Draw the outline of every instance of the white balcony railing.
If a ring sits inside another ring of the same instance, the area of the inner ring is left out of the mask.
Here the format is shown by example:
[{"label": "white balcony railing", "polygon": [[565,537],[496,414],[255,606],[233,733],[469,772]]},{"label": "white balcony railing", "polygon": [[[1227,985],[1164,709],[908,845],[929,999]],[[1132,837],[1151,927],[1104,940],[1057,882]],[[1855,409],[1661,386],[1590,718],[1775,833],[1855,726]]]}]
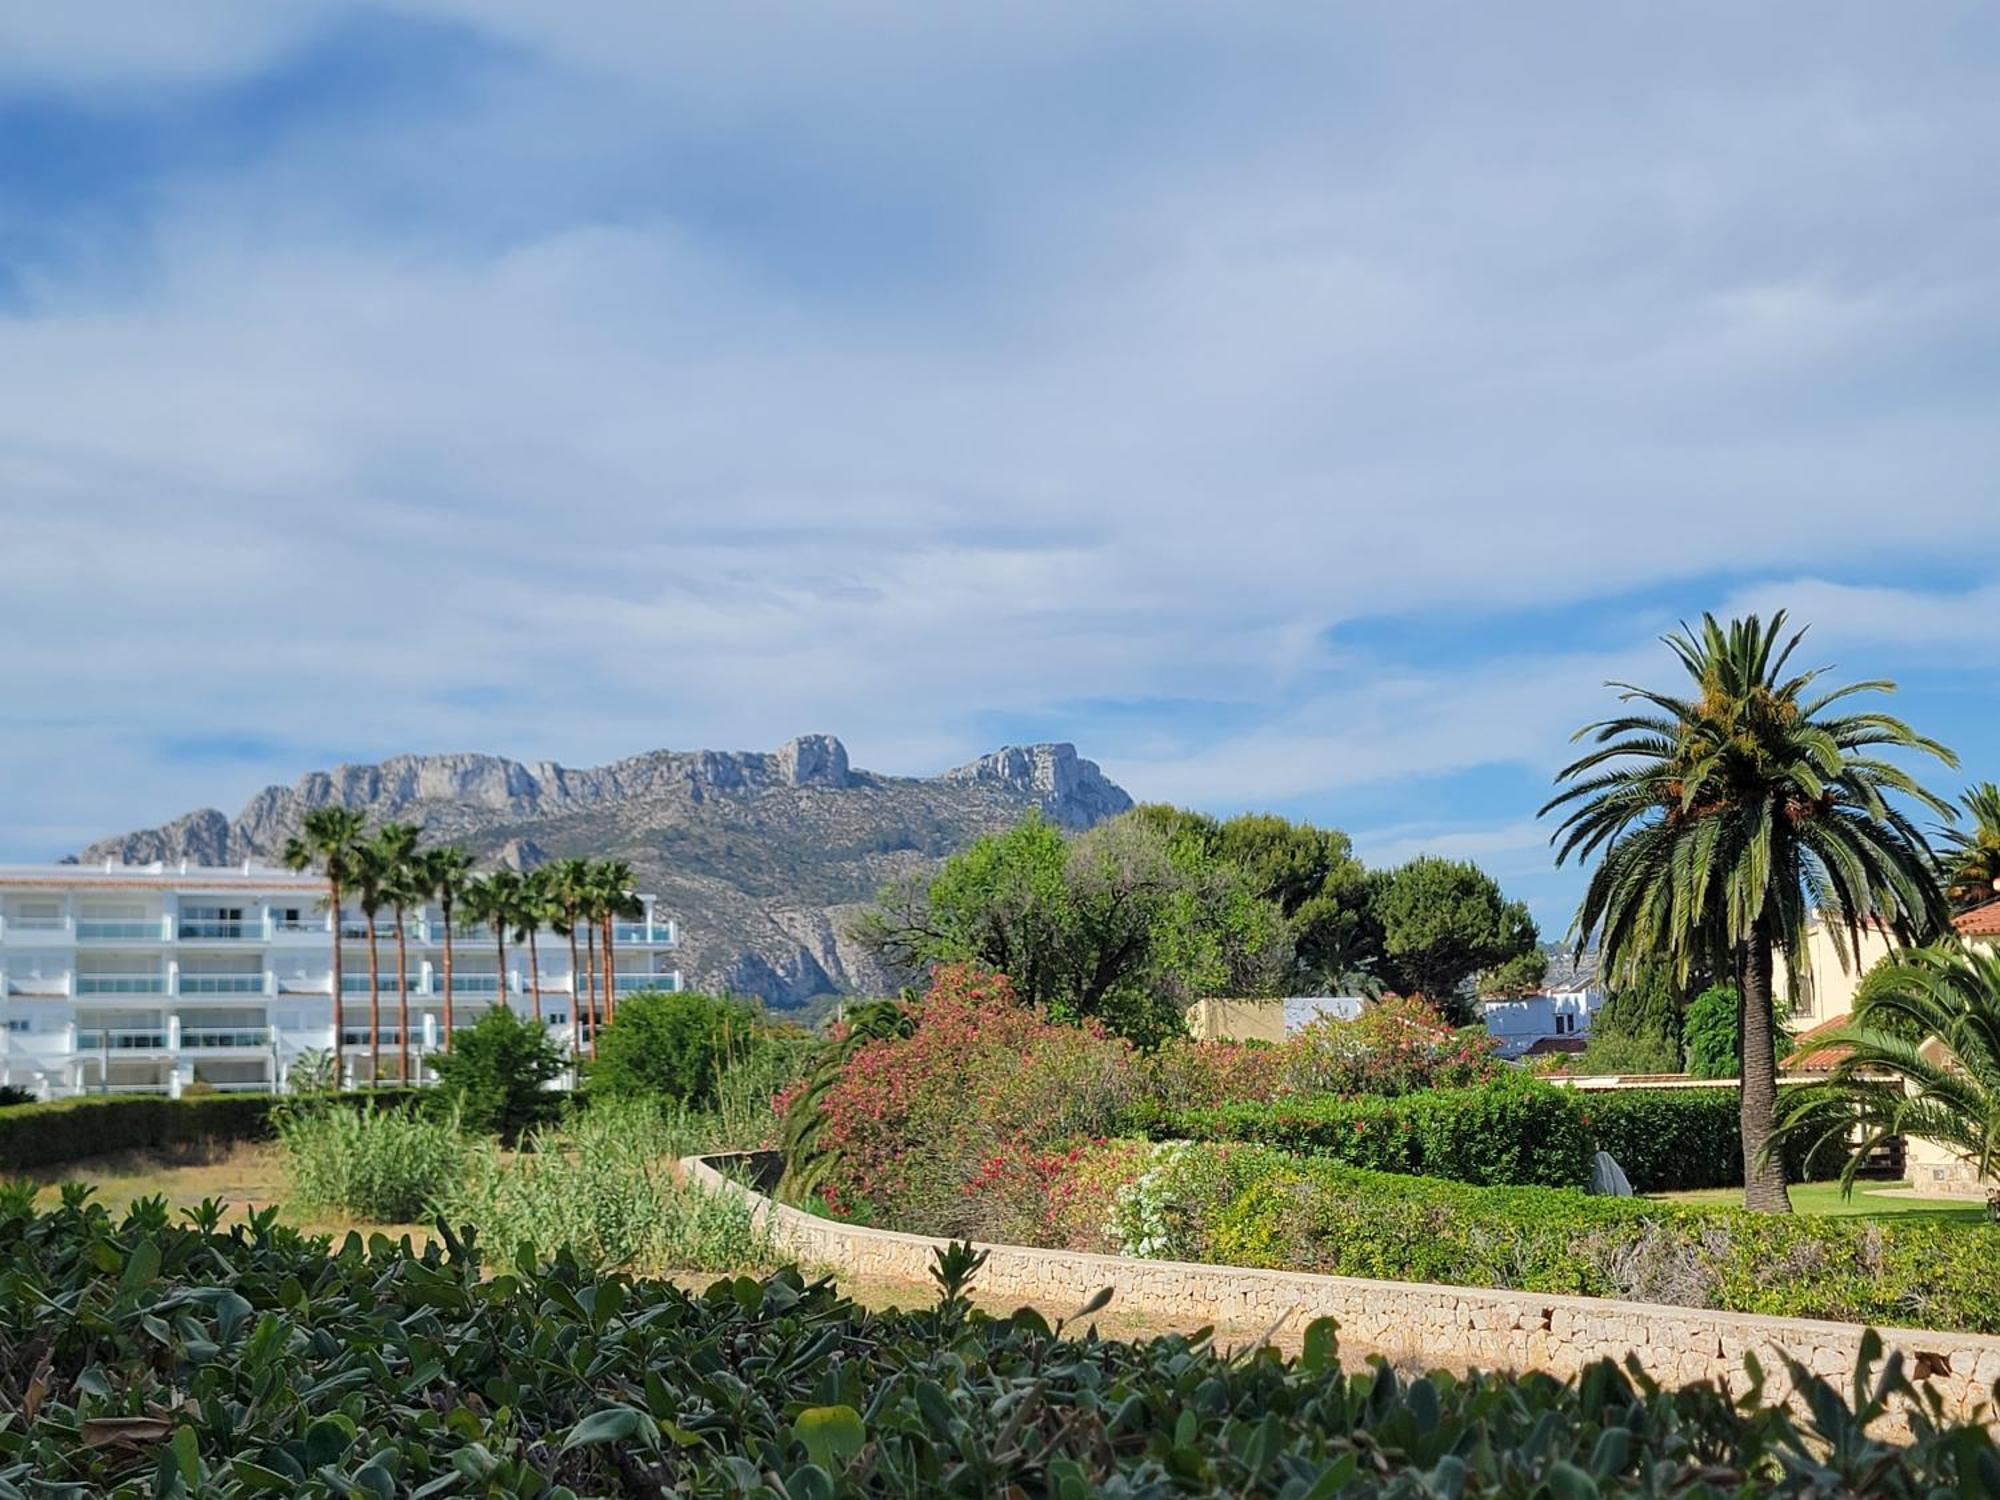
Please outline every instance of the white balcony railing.
[{"label": "white balcony railing", "polygon": [[124,994],[165,994],[167,989],[167,977],[161,973],[78,973],[75,977],[76,994],[83,995]]},{"label": "white balcony railing", "polygon": [[217,1028],[184,1028],[179,1035],[182,1049],[224,1049],[265,1048],[272,1044],[269,1029]]},{"label": "white balcony railing", "polygon": [[90,1029],[78,1028],[76,1046],[79,1052],[118,1051],[165,1051],[168,1045],[168,1035],[164,1030],[141,1029]]},{"label": "white balcony railing", "polygon": [[25,934],[33,938],[43,938],[51,934],[68,933],[71,928],[70,918],[64,916],[16,916],[0,920],[0,935]]},{"label": "white balcony railing", "polygon": [[165,928],[161,919],[99,919],[81,918],[75,923],[78,942],[119,941],[162,941],[165,935]]},{"label": "white balcony railing", "polygon": [[621,995],[656,990],[667,992],[678,991],[680,981],[678,973],[668,974],[621,974],[615,975],[615,993]]},{"label": "white balcony railing", "polygon": [[262,919],[219,919],[182,917],[178,924],[178,933],[181,940],[263,940],[267,932]]},{"label": "white balcony railing", "polygon": [[183,971],[178,976],[177,992],[182,995],[265,994],[268,987],[263,973],[202,974]]}]

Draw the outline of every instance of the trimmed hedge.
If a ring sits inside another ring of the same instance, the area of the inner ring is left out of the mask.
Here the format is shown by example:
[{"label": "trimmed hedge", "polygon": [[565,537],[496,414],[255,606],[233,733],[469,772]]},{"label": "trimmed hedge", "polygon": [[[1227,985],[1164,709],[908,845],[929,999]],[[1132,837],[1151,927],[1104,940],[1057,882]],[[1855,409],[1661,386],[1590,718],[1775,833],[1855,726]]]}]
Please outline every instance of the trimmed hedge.
[{"label": "trimmed hedge", "polygon": [[[1682,1089],[1612,1090],[1576,1094],[1591,1135],[1622,1167],[1637,1192],[1647,1193],[1737,1187],[1743,1183],[1739,1093],[1735,1088],[1686,1088]],[[1783,1152],[1789,1181],[1823,1180],[1837,1176],[1845,1158],[1836,1143],[1809,1155],[1812,1140],[1803,1138],[1789,1142]]]},{"label": "trimmed hedge", "polygon": [[1609,1297],[1738,1312],[2000,1333],[2000,1228],[1953,1223],[1774,1216],[1536,1187],[1487,1188],[1367,1171],[1254,1146],[1167,1146],[1116,1211],[1128,1253],[1233,1265],[1387,1279]]},{"label": "trimmed hedge", "polygon": [[[94,1095],[0,1108],[0,1171],[24,1171],[122,1151],[165,1149],[201,1143],[267,1139],[274,1133],[269,1114],[278,1097],[264,1094],[220,1093],[171,1098],[152,1095]],[[373,1100],[386,1105],[416,1098],[419,1090],[387,1089],[330,1096],[345,1101]]]},{"label": "trimmed hedge", "polygon": [[1578,1094],[1514,1075],[1479,1087],[1418,1093],[1392,1098],[1371,1097],[1299,1096],[1185,1112],[1154,1128],[1157,1136],[1255,1143],[1378,1171],[1482,1185],[1587,1186],[1594,1143]]}]

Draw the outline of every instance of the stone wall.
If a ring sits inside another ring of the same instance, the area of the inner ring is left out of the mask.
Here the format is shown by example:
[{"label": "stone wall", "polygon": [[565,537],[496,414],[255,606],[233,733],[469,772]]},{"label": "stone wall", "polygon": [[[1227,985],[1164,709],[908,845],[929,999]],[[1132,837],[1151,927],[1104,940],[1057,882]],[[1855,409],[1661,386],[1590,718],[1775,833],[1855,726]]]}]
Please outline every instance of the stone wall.
[{"label": "stone wall", "polygon": [[[1053,1305],[1080,1305],[1100,1288],[1112,1287],[1114,1309],[1191,1329],[1207,1324],[1238,1333],[1296,1332],[1315,1317],[1332,1316],[1345,1339],[1394,1359],[1494,1369],[1539,1369],[1567,1377],[1599,1358],[1633,1355],[1663,1384],[1725,1378],[1741,1388],[1743,1355],[1755,1353],[1777,1399],[1789,1394],[1781,1355],[1790,1355],[1824,1376],[1844,1379],[1854,1368],[1863,1331],[1860,1326],[1597,1299],[1171,1262],[1012,1246],[985,1246],[990,1255],[978,1283],[987,1294]],[[776,1202],[721,1175],[705,1158],[682,1163],[689,1176],[711,1188],[748,1197],[783,1253],[840,1274],[925,1282],[940,1239],[838,1223]],[[2000,1337],[1884,1328],[1886,1347],[1903,1352],[1912,1377],[1941,1396],[1948,1412],[1965,1417],[1992,1403],[2000,1371]]]}]

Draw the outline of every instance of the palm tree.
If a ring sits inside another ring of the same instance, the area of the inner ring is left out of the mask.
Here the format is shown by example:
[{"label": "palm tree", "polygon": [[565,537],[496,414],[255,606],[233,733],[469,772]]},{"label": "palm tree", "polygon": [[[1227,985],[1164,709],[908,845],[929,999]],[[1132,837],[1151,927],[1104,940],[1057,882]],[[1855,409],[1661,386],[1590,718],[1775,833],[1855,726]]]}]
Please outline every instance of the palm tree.
[{"label": "palm tree", "polygon": [[370,1087],[380,1087],[380,1054],[379,1035],[380,985],[377,916],[387,901],[394,874],[391,863],[392,850],[378,838],[363,841],[359,846],[354,875],[356,899],[364,917],[368,955]]},{"label": "palm tree", "polygon": [[587,899],[589,863],[581,859],[564,859],[547,868],[552,926],[556,932],[567,939],[570,959],[572,1057],[582,1057],[582,1030],[581,1011],[586,1001],[583,991],[584,975],[578,960],[577,928]]},{"label": "palm tree", "polygon": [[1943,846],[1940,862],[1945,889],[1954,907],[1962,911],[1990,902],[2000,893],[2000,787],[1988,780],[1970,788],[1959,799],[1972,824],[1968,829],[1940,828],[1937,841]]},{"label": "palm tree", "polygon": [[623,861],[610,860],[599,863],[596,887],[599,898],[598,912],[602,935],[606,1025],[615,1021],[617,994],[615,984],[614,932],[616,920],[642,917],[645,909],[631,890],[635,877],[631,866]]},{"label": "palm tree", "polygon": [[498,964],[497,1003],[507,1005],[506,965],[505,956],[508,927],[519,904],[520,874],[507,869],[501,869],[470,884],[465,895],[465,909],[474,919],[489,926],[494,936]]},{"label": "palm tree", "polygon": [[1852,1143],[1854,1149],[1840,1176],[1844,1191],[1850,1193],[1857,1173],[1875,1147],[1892,1137],[1911,1136],[1947,1147],[1975,1166],[1978,1178],[1991,1178],[2000,1159],[2000,952],[1944,943],[1888,956],[1863,979],[1848,1023],[1820,1044],[1847,1048],[1824,1088],[1805,1092],[1788,1112],[1779,1133]]},{"label": "palm tree", "polygon": [[534,1017],[539,1026],[543,1020],[542,992],[540,987],[537,938],[538,932],[550,915],[551,904],[549,876],[542,870],[535,870],[522,877],[517,888],[517,899],[512,916],[516,927],[515,942],[527,942],[530,961],[530,982]]},{"label": "palm tree", "polygon": [[409,1011],[407,949],[407,917],[410,906],[422,907],[429,893],[416,844],[422,832],[418,826],[401,823],[387,823],[377,831],[376,838],[385,879],[383,894],[393,912],[395,923],[398,1004],[399,1008],[398,1083],[407,1086],[409,1082]]},{"label": "palm tree", "polygon": [[1629,979],[1649,960],[1669,962],[1681,982],[1703,968],[1734,976],[1739,997],[1740,1106],[1746,1208],[1778,1213],[1791,1209],[1782,1160],[1768,1149],[1776,1116],[1774,962],[1782,954],[1794,986],[1807,978],[1806,931],[1813,906],[1821,909],[1844,967],[1864,922],[1879,922],[1902,944],[1936,928],[1947,915],[1925,837],[1886,795],[1908,796],[1948,817],[1950,807],[1875,753],[1880,748],[1919,749],[1953,766],[1952,753],[1884,713],[1828,713],[1833,705],[1857,693],[1893,691],[1891,683],[1873,680],[1813,694],[1819,670],[1785,673],[1804,632],[1786,635],[1782,610],[1766,624],[1753,615],[1724,626],[1706,615],[1699,634],[1686,629],[1665,639],[1694,685],[1694,697],[1681,698],[1620,683],[1621,699],[1648,707],[1580,729],[1598,747],[1558,773],[1569,785],[1541,810],[1568,809],[1556,834],[1557,864],[1602,852],[1576,916],[1578,946],[1597,938],[1606,974]]},{"label": "palm tree", "polygon": [[429,895],[438,901],[443,927],[442,953],[444,1050],[450,1052],[454,1025],[454,994],[453,975],[454,953],[454,909],[464,897],[471,880],[472,856],[459,846],[441,846],[425,852],[422,857],[423,879]]},{"label": "palm tree", "polygon": [[589,1015],[587,1028],[590,1056],[594,1059],[597,1054],[597,1038],[602,1019],[598,1003],[597,981],[599,972],[598,953],[598,935],[600,914],[603,901],[599,886],[596,862],[581,861],[578,915],[585,932],[585,970],[584,979]]},{"label": "palm tree", "polygon": [[333,1070],[335,1090],[343,1087],[344,1035],[343,974],[341,943],[341,913],[344,896],[354,878],[364,826],[363,815],[349,808],[328,806],[306,812],[300,835],[287,839],[282,858],[289,869],[300,872],[317,867],[327,879],[333,931],[331,961],[333,1025]]}]

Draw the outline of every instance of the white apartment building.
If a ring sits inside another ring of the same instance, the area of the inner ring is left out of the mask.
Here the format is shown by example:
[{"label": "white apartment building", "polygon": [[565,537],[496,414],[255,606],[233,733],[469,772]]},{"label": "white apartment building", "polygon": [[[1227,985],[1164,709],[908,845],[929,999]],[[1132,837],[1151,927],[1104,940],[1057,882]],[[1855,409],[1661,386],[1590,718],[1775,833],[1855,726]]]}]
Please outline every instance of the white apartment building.
[{"label": "white apartment building", "polygon": [[[0,865],[0,1080],[49,1098],[96,1092],[180,1093],[195,1082],[223,1090],[281,1090],[300,1055],[333,1050],[332,949],[337,923],[343,966],[343,1030],[349,1078],[369,1079],[369,981],[365,920],[352,903],[335,917],[322,879],[267,867]],[[527,943],[506,942],[504,971],[492,931],[457,919],[453,924],[452,1024],[461,1030],[501,1001],[525,1017],[534,1013],[536,996]],[[443,922],[435,906],[406,913],[409,1037],[413,1060],[438,1050],[444,1041]],[[617,993],[681,989],[675,926],[643,894],[644,918],[614,924],[613,967]],[[546,1026],[567,1046],[577,990],[567,939],[545,930],[536,937],[541,1012]],[[383,1076],[392,1081],[401,1038],[394,913],[377,913]]]},{"label": "white apartment building", "polygon": [[1594,985],[1578,985],[1513,999],[1483,1001],[1482,1017],[1490,1034],[1497,1040],[1499,1056],[1510,1059],[1519,1058],[1539,1048],[1543,1051],[1580,1051],[1590,1032],[1593,1018],[1603,1005],[1606,994]]}]

